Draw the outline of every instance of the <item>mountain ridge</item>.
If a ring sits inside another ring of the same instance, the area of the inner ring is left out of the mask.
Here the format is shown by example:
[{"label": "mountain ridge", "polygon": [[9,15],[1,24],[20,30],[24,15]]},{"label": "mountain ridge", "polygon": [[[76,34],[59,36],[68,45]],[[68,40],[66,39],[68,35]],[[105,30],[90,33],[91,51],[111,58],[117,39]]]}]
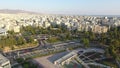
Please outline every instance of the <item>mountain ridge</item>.
[{"label": "mountain ridge", "polygon": [[0,13],[5,13],[14,14],[23,13],[36,14],[41,14],[41,13],[29,11],[23,10],[17,10],[5,9],[0,9]]}]

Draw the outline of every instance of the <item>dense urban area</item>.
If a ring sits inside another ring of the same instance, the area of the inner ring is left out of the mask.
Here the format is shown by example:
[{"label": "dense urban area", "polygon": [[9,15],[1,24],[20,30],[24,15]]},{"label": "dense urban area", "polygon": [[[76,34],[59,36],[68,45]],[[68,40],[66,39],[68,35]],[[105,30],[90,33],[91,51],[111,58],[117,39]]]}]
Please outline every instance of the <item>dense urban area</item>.
[{"label": "dense urban area", "polygon": [[[120,68],[120,17],[100,16],[88,16],[68,15],[44,15],[34,14],[21,13],[17,14],[0,14],[0,58],[0,67],[7,68]],[[47,65],[47,66],[44,65],[48,64]]]}]

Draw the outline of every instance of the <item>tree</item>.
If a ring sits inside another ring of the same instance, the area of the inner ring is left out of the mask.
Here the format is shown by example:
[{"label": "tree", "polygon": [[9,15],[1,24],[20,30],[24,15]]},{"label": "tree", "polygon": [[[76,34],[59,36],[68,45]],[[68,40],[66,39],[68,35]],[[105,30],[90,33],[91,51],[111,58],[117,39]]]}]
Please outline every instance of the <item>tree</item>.
[{"label": "tree", "polygon": [[89,39],[85,38],[83,39],[83,43],[86,49],[87,48],[89,47]]},{"label": "tree", "polygon": [[58,38],[54,37],[51,38],[50,39],[49,37],[48,42],[53,43],[58,41]]},{"label": "tree", "polygon": [[18,37],[17,40],[17,45],[21,45],[25,44],[26,41],[25,41],[23,37]]},{"label": "tree", "polygon": [[116,49],[114,46],[114,45],[110,45],[109,48],[109,52],[112,57],[116,60],[120,57],[118,55]]},{"label": "tree", "polygon": [[7,32],[9,33],[7,34],[13,35],[16,33],[12,30]]},{"label": "tree", "polygon": [[26,40],[27,43],[31,43],[35,40],[34,39],[31,35],[30,37],[27,37]]},{"label": "tree", "polygon": [[90,31],[89,36],[90,41],[94,41],[95,39],[95,34],[91,32]]}]

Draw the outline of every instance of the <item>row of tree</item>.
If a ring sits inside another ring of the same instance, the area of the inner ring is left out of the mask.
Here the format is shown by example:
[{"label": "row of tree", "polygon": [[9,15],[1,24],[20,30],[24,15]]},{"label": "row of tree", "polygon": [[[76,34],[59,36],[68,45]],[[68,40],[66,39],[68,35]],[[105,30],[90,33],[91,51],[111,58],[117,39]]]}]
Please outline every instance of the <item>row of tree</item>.
[{"label": "row of tree", "polygon": [[108,55],[111,56],[116,59],[119,59],[120,61],[120,27],[113,27],[106,33],[102,33],[100,34],[89,32],[90,31],[86,32],[79,32],[79,34],[81,37],[82,39],[83,37],[82,42],[84,43],[85,47],[88,47],[89,46],[88,42],[91,41],[89,42],[99,43],[103,45],[104,47],[104,45],[107,46],[106,50],[107,54],[106,55],[110,54]]},{"label": "row of tree", "polygon": [[11,36],[2,36],[0,40],[0,47],[3,48],[6,46],[8,46],[12,48],[13,47],[15,46],[13,45],[20,46],[18,45],[23,45],[27,43],[31,43],[35,40],[34,39],[33,37],[28,37],[26,38],[22,36],[15,36],[9,35]]}]

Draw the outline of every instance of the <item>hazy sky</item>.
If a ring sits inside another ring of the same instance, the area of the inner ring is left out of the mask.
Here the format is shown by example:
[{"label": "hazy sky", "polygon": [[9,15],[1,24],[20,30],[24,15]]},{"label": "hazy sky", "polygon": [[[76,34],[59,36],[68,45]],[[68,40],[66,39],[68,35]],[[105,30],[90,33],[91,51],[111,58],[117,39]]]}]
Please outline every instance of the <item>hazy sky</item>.
[{"label": "hazy sky", "polygon": [[120,15],[120,0],[1,0],[0,3],[0,9],[15,9],[26,10],[38,12],[45,13],[53,13],[57,14],[55,13],[64,14],[87,14],[92,15],[94,14],[99,15],[103,14],[101,15],[118,15],[116,14]]}]

